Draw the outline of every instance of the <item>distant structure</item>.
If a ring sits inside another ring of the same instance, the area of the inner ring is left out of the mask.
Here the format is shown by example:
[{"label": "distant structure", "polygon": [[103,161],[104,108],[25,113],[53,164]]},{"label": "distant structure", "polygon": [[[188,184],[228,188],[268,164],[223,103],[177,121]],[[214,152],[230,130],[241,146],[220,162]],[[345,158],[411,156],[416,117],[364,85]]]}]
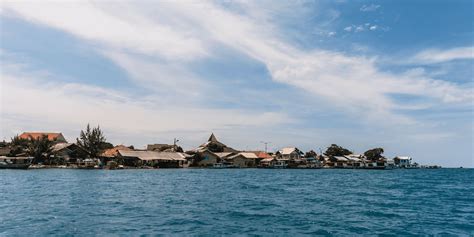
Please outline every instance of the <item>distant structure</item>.
[{"label": "distant structure", "polygon": [[409,168],[413,165],[411,163],[412,159],[411,157],[405,156],[398,156],[393,159],[395,165],[401,168]]}]

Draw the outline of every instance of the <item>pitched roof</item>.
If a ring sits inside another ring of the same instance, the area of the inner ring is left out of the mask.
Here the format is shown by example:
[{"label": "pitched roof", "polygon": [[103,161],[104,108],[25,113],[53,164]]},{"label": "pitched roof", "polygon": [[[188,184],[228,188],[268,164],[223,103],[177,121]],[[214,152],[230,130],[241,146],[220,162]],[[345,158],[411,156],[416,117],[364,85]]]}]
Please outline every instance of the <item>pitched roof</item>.
[{"label": "pitched roof", "polygon": [[258,152],[253,152],[258,156],[256,157],[264,159],[271,158],[272,158],[272,156],[265,152],[261,151],[256,151]]},{"label": "pitched roof", "polygon": [[398,156],[393,159],[406,160],[411,160],[412,158],[408,156]]},{"label": "pitched roof", "polygon": [[334,156],[334,157],[337,161],[344,162],[342,161],[347,161],[349,160],[345,157],[341,156]]},{"label": "pitched roof", "polygon": [[214,154],[215,154],[220,158],[222,158],[233,155],[234,154],[236,153],[233,152],[214,152]]},{"label": "pitched roof", "polygon": [[72,145],[74,145],[74,143],[59,143],[54,145],[53,144],[52,151],[55,152],[56,152],[68,147]]},{"label": "pitched roof", "polygon": [[292,152],[299,151],[296,147],[288,147],[281,149],[279,152],[283,155],[288,155],[292,153]]},{"label": "pitched roof", "polygon": [[181,153],[177,152],[163,152],[149,151],[125,150],[120,150],[118,151],[121,156],[128,157],[135,157],[141,160],[146,160],[144,161],[153,160],[183,161],[185,160],[185,156]]},{"label": "pitched roof", "polygon": [[100,156],[105,157],[114,157],[118,155],[118,151],[121,150],[132,150],[132,149],[126,146],[122,145],[118,145],[114,147],[109,149],[104,150]]},{"label": "pitched roof", "polygon": [[61,133],[57,133],[41,132],[23,132],[19,137],[19,138],[24,139],[29,139],[31,138],[36,139],[40,138],[44,135],[45,135],[49,138],[47,139],[52,141],[55,140],[59,138],[64,138]]},{"label": "pitched roof", "polygon": [[241,156],[247,159],[258,159],[257,155],[254,154],[256,153],[248,152],[240,152],[240,153],[233,155],[227,158],[229,159],[233,159],[237,157]]},{"label": "pitched roof", "polygon": [[222,148],[223,152],[236,152],[238,151],[218,141],[214,134],[212,133],[207,142],[203,144],[202,144],[197,148],[196,149],[197,152],[201,152],[206,149],[210,147],[212,145],[217,146]]}]

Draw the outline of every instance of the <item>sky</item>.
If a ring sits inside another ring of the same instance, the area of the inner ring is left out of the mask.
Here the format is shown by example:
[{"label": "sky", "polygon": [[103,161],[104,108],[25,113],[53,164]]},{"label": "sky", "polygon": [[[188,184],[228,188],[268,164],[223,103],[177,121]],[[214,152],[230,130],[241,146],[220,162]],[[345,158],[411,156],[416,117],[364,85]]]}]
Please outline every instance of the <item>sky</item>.
[{"label": "sky", "polygon": [[0,139],[7,140],[24,131],[62,132],[71,143],[88,124],[101,126],[109,142],[142,147],[151,143],[171,143],[175,137],[185,149],[192,149],[207,140],[212,131],[220,141],[234,148],[245,150],[263,150],[266,141],[271,152],[291,145],[306,151],[313,149],[318,153],[334,142],[358,154],[375,147],[384,147],[386,157],[411,156],[417,163],[441,165],[447,167],[474,167],[474,109],[473,83],[474,35],[473,2],[468,0],[438,1],[303,1],[244,1],[60,1],[0,1],[0,64],[1,118]]}]

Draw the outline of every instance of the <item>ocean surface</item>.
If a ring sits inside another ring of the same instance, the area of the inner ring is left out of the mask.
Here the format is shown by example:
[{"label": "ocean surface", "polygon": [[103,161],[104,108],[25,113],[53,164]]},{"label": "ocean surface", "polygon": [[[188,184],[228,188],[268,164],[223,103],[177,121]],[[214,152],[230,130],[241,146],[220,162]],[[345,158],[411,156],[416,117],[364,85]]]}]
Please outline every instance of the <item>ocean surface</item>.
[{"label": "ocean surface", "polygon": [[210,169],[111,170],[84,170],[44,169],[40,170],[0,170],[0,236],[92,236],[97,235],[120,236],[156,235],[195,236],[261,235],[268,236],[333,236],[375,235],[398,236],[474,236],[474,169],[400,170],[308,170],[228,169],[224,170]]}]

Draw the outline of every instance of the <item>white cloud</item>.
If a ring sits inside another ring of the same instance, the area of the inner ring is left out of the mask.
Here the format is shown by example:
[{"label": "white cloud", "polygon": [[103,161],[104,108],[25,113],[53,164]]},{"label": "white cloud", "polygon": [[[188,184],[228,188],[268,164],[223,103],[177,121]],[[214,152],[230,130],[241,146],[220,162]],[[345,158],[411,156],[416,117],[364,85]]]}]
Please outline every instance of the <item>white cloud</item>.
[{"label": "white cloud", "polygon": [[348,26],[344,28],[345,31],[350,32],[351,32],[353,27],[352,26]]},{"label": "white cloud", "polygon": [[380,5],[372,4],[368,5],[363,5],[360,9],[360,11],[367,12],[379,10],[377,9],[380,8]]},{"label": "white cloud", "polygon": [[2,4],[7,14],[17,14],[33,23],[39,23],[63,30],[87,40],[92,40],[101,44],[101,47],[109,48],[112,47],[117,49],[132,50],[145,54],[150,55],[158,54],[171,59],[182,59],[187,60],[206,55],[206,50],[199,39],[192,37],[192,29],[180,27],[180,24],[168,25],[153,20],[152,16],[143,16],[136,14],[132,14],[134,8],[129,5],[125,5],[118,3],[111,4],[86,2],[87,1],[47,2],[23,2],[7,1]]},{"label": "white cloud", "polygon": [[0,112],[2,123],[0,135],[20,133],[26,127],[19,127],[15,118],[21,118],[21,121],[34,121],[35,129],[48,127],[67,128],[81,129],[85,123],[98,124],[109,130],[130,134],[145,134],[153,136],[172,131],[202,132],[207,133],[213,130],[223,130],[231,128],[239,128],[258,127],[262,129],[291,121],[289,117],[282,113],[236,109],[219,109],[200,107],[186,107],[160,103],[160,96],[145,99],[135,96],[131,96],[118,91],[75,83],[62,83],[54,82],[40,74],[26,74],[19,70],[3,71],[1,75],[1,108]]},{"label": "white cloud", "polygon": [[373,31],[377,30],[378,26],[377,25],[373,25],[368,28],[372,31]]},{"label": "white cloud", "polygon": [[[126,4],[108,5],[82,3],[77,5],[56,4],[52,6],[40,4],[4,4],[7,9],[30,21],[57,28],[93,42],[101,43],[101,51],[126,70],[133,78],[150,87],[162,87],[166,90],[173,88],[178,92],[183,89],[182,85],[189,85],[195,94],[206,90],[205,79],[196,77],[187,62],[203,60],[215,54],[215,48],[220,45],[232,48],[261,62],[266,66],[273,80],[302,89],[333,103],[338,107],[356,114],[362,114],[385,122],[387,117],[396,118],[392,121],[410,122],[411,119],[395,114],[394,110],[398,108],[396,103],[390,99],[390,94],[397,93],[429,97],[445,103],[468,103],[472,98],[472,91],[452,83],[434,80],[423,74],[395,74],[381,71],[377,68],[373,59],[368,59],[362,56],[350,56],[340,53],[317,49],[312,50],[300,49],[284,40],[279,34],[278,27],[271,22],[260,19],[270,19],[257,14],[229,11],[211,2],[188,3],[180,2],[148,3],[141,2],[136,5]],[[376,26],[365,25],[353,26],[355,32],[361,32]],[[345,31],[351,31],[353,27],[346,27]],[[142,55],[152,56],[143,60]],[[249,9],[253,6],[243,4]],[[368,6],[367,9],[378,8]]]},{"label": "white cloud", "polygon": [[362,25],[358,25],[360,26],[355,27],[355,32],[360,32],[365,31],[365,27]]},{"label": "white cloud", "polygon": [[454,60],[470,59],[474,59],[474,46],[468,47],[460,47],[449,49],[442,50],[440,49],[431,49],[420,52],[414,56],[410,62],[415,63],[426,63],[426,64],[446,62]]}]

